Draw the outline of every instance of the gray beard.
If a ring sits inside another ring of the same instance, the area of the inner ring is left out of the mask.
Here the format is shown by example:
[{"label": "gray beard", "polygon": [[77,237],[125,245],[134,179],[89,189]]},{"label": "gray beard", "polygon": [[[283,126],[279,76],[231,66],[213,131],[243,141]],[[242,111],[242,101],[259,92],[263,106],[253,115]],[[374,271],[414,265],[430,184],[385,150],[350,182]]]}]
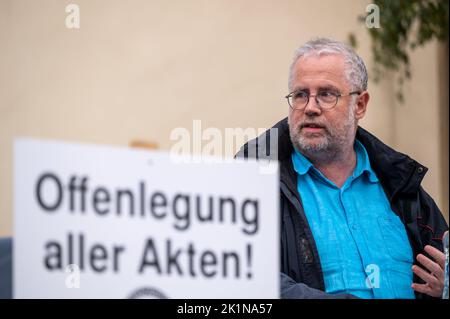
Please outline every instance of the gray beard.
[{"label": "gray beard", "polygon": [[350,110],[350,114],[345,124],[340,127],[326,127],[323,137],[321,137],[321,141],[317,143],[311,143],[311,138],[302,135],[300,125],[293,127],[289,124],[291,142],[295,148],[313,163],[329,163],[339,161],[344,155],[347,148],[353,146],[355,130],[357,123],[354,118],[354,112]]}]

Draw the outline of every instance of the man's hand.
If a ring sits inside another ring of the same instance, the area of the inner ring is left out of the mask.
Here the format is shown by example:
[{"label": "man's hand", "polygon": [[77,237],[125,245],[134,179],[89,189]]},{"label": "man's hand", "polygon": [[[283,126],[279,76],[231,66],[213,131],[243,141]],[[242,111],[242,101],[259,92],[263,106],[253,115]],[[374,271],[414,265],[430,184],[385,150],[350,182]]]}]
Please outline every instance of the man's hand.
[{"label": "man's hand", "polygon": [[425,284],[421,284],[413,283],[412,287],[415,291],[426,294],[433,297],[442,297],[443,290],[444,284],[444,277],[445,257],[444,253],[433,247],[427,244],[424,249],[434,260],[434,261],[428,258],[422,254],[417,255],[417,261],[424,266],[427,270],[424,269],[419,266],[415,265],[412,268],[413,272],[418,276],[425,281]]}]

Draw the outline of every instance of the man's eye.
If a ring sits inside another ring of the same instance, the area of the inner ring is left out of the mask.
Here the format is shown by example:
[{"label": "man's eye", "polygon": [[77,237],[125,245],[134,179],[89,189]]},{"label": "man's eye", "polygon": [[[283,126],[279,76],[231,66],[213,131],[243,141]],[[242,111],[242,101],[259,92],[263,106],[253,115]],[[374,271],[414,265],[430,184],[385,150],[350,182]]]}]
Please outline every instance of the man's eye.
[{"label": "man's eye", "polygon": [[308,95],[306,92],[301,91],[299,92],[294,93],[294,96],[293,94],[294,99],[305,99],[309,96]]},{"label": "man's eye", "polygon": [[326,97],[332,97],[336,96],[333,92],[327,91],[323,91],[318,94],[322,97],[328,98]]}]

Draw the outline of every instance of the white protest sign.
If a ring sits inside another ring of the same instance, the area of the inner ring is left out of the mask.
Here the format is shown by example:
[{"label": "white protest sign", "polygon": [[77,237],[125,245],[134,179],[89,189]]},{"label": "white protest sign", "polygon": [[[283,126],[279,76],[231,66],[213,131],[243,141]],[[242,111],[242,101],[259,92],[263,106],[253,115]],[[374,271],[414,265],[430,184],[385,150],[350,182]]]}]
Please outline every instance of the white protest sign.
[{"label": "white protest sign", "polygon": [[279,242],[278,163],[271,174],[262,174],[256,162],[216,163],[191,164],[180,161],[174,162],[168,154],[163,152],[28,139],[17,139],[14,146],[14,298],[279,298]]}]

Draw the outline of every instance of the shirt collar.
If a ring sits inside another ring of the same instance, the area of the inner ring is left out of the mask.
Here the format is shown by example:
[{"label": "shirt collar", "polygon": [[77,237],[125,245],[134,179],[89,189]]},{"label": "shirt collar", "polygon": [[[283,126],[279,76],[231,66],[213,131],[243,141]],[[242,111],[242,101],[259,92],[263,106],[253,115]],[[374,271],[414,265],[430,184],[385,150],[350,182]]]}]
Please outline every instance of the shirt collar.
[{"label": "shirt collar", "polygon": [[294,169],[299,175],[305,175],[313,166],[313,164],[302,154],[296,149],[295,148],[292,154],[292,158]]},{"label": "shirt collar", "polygon": [[354,148],[356,153],[357,159],[357,164],[354,170],[352,176],[354,180],[364,173],[367,175],[370,182],[374,183],[379,181],[375,173],[371,167],[369,157],[367,152],[365,148],[362,144],[361,142],[356,139],[355,138]]},{"label": "shirt collar", "polygon": [[[366,150],[362,143],[355,139],[354,148],[356,153],[357,159],[357,164],[354,170],[352,176],[352,180],[357,178],[365,172],[368,177],[369,181],[374,183],[379,181],[375,173],[372,169],[370,165],[370,161]],[[302,154],[297,150],[295,148],[292,154],[292,160],[295,172],[300,175],[304,175],[308,173],[311,168],[314,168],[313,164]]]}]

